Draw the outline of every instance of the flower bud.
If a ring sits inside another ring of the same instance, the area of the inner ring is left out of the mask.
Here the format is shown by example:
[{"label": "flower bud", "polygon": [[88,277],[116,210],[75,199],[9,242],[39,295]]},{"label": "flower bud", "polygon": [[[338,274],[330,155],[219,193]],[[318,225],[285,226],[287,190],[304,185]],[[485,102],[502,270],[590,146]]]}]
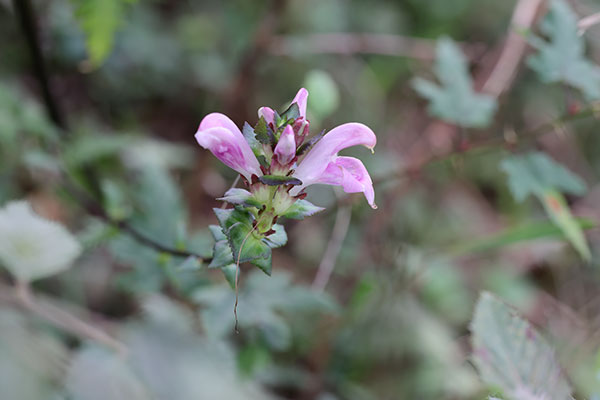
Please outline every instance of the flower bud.
[{"label": "flower bud", "polygon": [[303,142],[307,136],[309,132],[309,126],[310,124],[308,120],[303,117],[298,117],[294,122],[292,126],[293,132],[294,130],[296,146],[300,146]]}]

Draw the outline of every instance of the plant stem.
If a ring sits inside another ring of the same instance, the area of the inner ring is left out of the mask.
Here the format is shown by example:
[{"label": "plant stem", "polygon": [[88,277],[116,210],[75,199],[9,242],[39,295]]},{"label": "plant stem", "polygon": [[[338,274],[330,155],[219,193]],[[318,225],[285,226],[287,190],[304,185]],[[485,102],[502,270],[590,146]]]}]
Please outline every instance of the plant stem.
[{"label": "plant stem", "polygon": [[122,355],[127,355],[127,349],[125,345],[102,330],[58,307],[38,302],[32,292],[28,282],[17,282],[14,294],[16,299],[21,306],[56,326],[74,335],[84,339],[89,339],[102,344],[113,349]]},{"label": "plant stem", "polygon": [[66,121],[55,98],[51,89],[49,77],[45,64],[39,41],[35,24],[35,15],[30,0],[13,0],[13,5],[20,23],[21,29],[25,37],[32,61],[33,71],[38,80],[47,112],[51,120],[59,127],[63,130],[67,129]]}]

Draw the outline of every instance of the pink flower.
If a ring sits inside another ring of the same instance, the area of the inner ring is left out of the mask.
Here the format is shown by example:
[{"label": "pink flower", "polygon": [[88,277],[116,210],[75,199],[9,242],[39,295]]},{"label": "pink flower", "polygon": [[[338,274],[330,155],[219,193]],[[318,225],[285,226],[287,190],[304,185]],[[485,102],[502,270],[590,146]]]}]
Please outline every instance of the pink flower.
[{"label": "pink flower", "polygon": [[296,155],[296,148],[295,135],[291,125],[287,125],[282,133],[280,138],[273,152],[277,155],[277,161],[282,165],[288,164]]},{"label": "pink flower", "polygon": [[352,157],[344,157],[337,154],[340,150],[357,145],[362,145],[372,149],[376,144],[376,136],[370,128],[360,123],[347,123],[333,129],[317,142],[300,163],[292,175],[301,180],[302,184],[291,189],[290,194],[297,195],[303,188],[312,184],[325,184],[342,186],[343,190],[348,193],[362,192],[373,209],[377,207],[374,202],[374,191],[372,181],[365,167],[361,161]]},{"label": "pink flower", "polygon": [[200,146],[211,151],[219,160],[242,175],[250,182],[253,174],[258,176],[262,175],[259,163],[250,146],[239,129],[231,119],[224,115],[219,113],[211,113],[204,118],[201,122],[195,137]]},{"label": "pink flower", "polygon": [[[308,133],[309,125],[306,115],[308,93],[306,89],[301,88],[291,103],[298,105],[299,114],[294,121],[285,121],[286,126],[277,126],[275,111],[268,107],[261,107],[258,111],[259,117],[265,118],[272,136],[271,149],[265,148],[266,144],[262,144],[258,151],[263,151],[269,161],[274,154],[278,162],[264,168],[265,174],[285,175],[294,169],[292,176],[300,180],[302,184],[292,187],[288,193],[292,196],[297,196],[306,187],[313,184],[340,185],[346,193],[363,193],[371,207],[376,208],[372,181],[362,161],[352,157],[338,156],[338,152],[351,146],[362,145],[372,149],[376,144],[376,137],[371,129],[361,123],[347,123],[333,129],[315,144],[304,157],[297,167],[294,163],[297,150]],[[208,115],[203,119],[195,136],[199,144],[210,151],[221,161],[244,176],[248,182],[252,182],[252,175],[263,177],[261,167],[249,144],[240,130],[229,118],[222,114],[214,113]],[[275,142],[276,137],[280,138]]]}]

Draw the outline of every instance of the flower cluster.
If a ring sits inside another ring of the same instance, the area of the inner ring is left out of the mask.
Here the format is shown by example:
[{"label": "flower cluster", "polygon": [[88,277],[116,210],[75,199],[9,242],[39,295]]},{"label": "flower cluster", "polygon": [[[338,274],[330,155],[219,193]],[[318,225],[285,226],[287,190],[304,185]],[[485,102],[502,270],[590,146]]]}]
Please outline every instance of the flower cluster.
[{"label": "flower cluster", "polygon": [[[218,113],[209,114],[201,122],[195,137],[199,144],[210,151],[220,160],[242,176],[248,189],[230,189],[221,200],[234,204],[234,210],[215,210],[222,229],[216,231],[215,239],[228,241],[236,261],[263,264],[253,253],[246,254],[246,247],[259,246],[269,265],[263,269],[270,271],[270,249],[278,246],[285,233],[276,223],[279,217],[301,219],[321,210],[304,199],[306,187],[313,184],[339,185],[348,193],[362,192],[371,206],[375,209],[373,183],[362,161],[352,157],[339,156],[338,151],[358,144],[373,149],[376,143],[376,137],[372,130],[360,123],[348,123],[338,126],[327,133],[323,132],[309,139],[310,122],[306,117],[308,91],[302,87],[286,111],[279,113],[268,107],[258,109],[258,121],[254,127],[246,123],[241,131],[226,115]],[[254,243],[235,243],[238,236],[248,242],[248,238],[266,245],[261,247]],[[237,224],[242,224],[245,228],[240,230]],[[240,236],[244,231],[247,236]]]}]

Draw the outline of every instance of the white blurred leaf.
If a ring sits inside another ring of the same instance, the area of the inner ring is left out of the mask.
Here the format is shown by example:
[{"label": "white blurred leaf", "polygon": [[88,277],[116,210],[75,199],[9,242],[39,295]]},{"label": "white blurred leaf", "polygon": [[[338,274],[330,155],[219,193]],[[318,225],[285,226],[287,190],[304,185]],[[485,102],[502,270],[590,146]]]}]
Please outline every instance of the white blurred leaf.
[{"label": "white blurred leaf", "polygon": [[68,269],[81,252],[81,246],[74,237],[61,224],[45,219],[34,213],[27,201],[16,201],[7,204],[0,211],[0,263],[10,271],[13,276],[22,281],[29,281],[47,277]]}]

